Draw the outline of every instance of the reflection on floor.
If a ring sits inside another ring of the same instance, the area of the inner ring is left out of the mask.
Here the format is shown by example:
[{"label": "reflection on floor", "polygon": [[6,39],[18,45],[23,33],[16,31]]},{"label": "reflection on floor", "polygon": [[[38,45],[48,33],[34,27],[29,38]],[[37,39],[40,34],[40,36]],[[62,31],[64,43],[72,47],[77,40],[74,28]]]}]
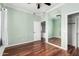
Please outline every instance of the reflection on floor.
[{"label": "reflection on floor", "polygon": [[54,38],[49,38],[49,40],[48,41],[53,44],[60,46],[61,46],[61,39],[60,38],[52,37]]},{"label": "reflection on floor", "polygon": [[10,47],[5,49],[3,56],[66,56],[70,54],[66,52],[68,51],[66,51],[61,49],[54,46],[48,44],[42,41],[36,41],[34,42],[33,42],[21,45]]},{"label": "reflection on floor", "polygon": [[79,48],[75,48],[74,46],[70,45],[68,45],[68,54],[69,52],[71,56],[79,56]]}]

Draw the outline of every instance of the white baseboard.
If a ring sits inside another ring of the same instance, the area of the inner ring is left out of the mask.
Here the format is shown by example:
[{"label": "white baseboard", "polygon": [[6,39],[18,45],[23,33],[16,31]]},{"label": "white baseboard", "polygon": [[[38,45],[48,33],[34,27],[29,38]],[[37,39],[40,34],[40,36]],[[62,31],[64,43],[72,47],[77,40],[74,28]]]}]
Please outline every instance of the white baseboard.
[{"label": "white baseboard", "polygon": [[65,50],[68,50],[60,46],[47,42],[45,43],[47,43],[58,48]]},{"label": "white baseboard", "polygon": [[61,36],[60,36],[54,36],[50,37],[47,38],[54,38],[52,37],[61,38]]},{"label": "white baseboard", "polygon": [[35,41],[41,40],[39,39],[37,40],[32,40]]},{"label": "white baseboard", "polygon": [[31,40],[33,41],[24,42],[11,45],[6,46],[9,47],[18,45],[28,43],[36,41],[39,41],[37,40]]},{"label": "white baseboard", "polygon": [[2,56],[5,48],[5,46],[1,46],[0,49],[0,56]]}]

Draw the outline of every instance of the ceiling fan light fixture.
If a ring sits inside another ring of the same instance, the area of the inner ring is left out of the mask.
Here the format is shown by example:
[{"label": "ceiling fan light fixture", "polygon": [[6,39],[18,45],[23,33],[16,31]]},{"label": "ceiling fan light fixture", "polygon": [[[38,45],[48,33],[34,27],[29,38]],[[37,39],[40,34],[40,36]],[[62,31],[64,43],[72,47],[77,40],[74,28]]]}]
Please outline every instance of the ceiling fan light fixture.
[{"label": "ceiling fan light fixture", "polygon": [[38,2],[37,7],[39,10],[40,8],[40,4]]},{"label": "ceiling fan light fixture", "polygon": [[49,6],[52,4],[50,3],[43,3]]}]

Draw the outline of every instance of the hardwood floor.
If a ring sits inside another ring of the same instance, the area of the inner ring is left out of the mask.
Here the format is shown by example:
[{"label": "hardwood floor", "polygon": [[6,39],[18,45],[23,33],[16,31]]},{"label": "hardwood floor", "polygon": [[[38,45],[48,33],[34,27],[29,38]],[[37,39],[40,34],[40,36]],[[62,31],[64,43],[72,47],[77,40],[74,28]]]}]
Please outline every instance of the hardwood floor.
[{"label": "hardwood floor", "polygon": [[70,45],[68,45],[68,54],[69,52],[71,56],[79,56],[79,48],[75,48],[74,46]]},{"label": "hardwood floor", "polygon": [[68,51],[65,51],[54,46],[52,46],[42,41],[35,41],[37,42],[32,42],[30,43],[17,46],[10,47],[5,49],[3,56],[65,56],[70,55],[66,52]]},{"label": "hardwood floor", "polygon": [[5,49],[5,52],[4,50],[3,56],[74,56],[75,54],[75,56],[79,55],[79,54],[77,54],[79,51],[79,49],[74,49],[74,47],[69,46],[69,47],[68,51],[63,50],[54,46],[48,44],[43,41],[37,41],[33,42],[24,44],[11,47]]},{"label": "hardwood floor", "polygon": [[[68,51],[67,51],[70,55],[71,56],[79,56],[79,48],[74,49],[76,48],[75,47],[71,45],[68,45]],[[61,44],[61,39],[57,38],[49,38],[49,42],[56,45],[60,46]]]},{"label": "hardwood floor", "polygon": [[60,38],[52,37],[54,38],[49,38],[48,42],[49,42],[56,45],[61,46],[61,39]]}]

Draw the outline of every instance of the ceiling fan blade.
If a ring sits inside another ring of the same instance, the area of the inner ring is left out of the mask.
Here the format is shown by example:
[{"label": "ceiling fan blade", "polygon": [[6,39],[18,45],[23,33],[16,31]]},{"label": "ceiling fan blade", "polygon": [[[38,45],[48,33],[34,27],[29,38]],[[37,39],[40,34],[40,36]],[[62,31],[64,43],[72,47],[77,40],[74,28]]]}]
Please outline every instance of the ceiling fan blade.
[{"label": "ceiling fan blade", "polygon": [[37,9],[40,9],[40,4],[37,4]]},{"label": "ceiling fan blade", "polygon": [[49,6],[52,4],[50,3],[43,3]]}]

